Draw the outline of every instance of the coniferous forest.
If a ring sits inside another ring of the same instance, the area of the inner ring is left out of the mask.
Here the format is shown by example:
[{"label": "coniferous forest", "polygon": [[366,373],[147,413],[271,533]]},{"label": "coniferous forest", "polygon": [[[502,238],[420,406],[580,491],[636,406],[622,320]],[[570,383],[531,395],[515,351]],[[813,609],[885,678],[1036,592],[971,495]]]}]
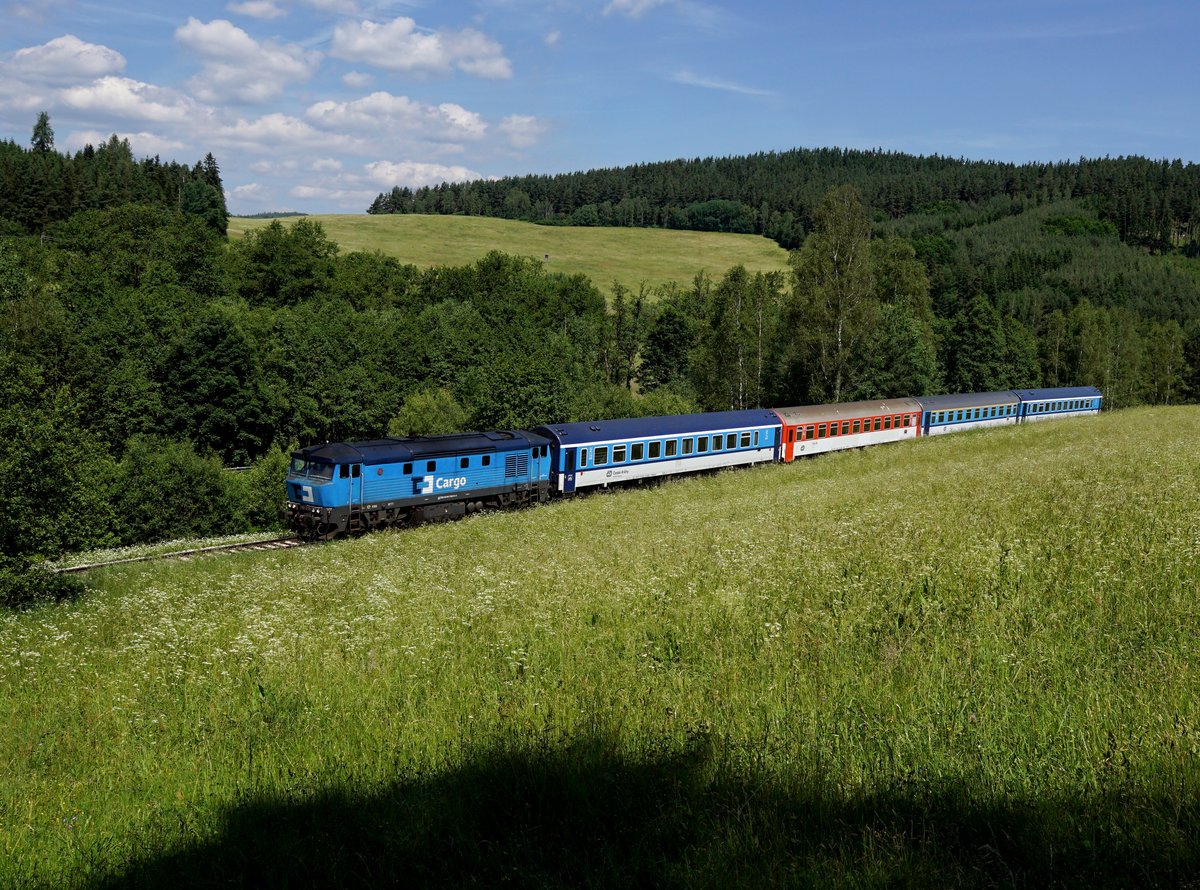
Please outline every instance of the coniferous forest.
[{"label": "coniferous forest", "polygon": [[792,250],[789,274],[752,274],[738,267],[650,292],[548,272],[535,260],[494,253],[467,267],[418,269],[377,253],[341,252],[315,220],[276,221],[231,243],[218,163],[211,154],[192,165],[135,158],[119,139],[69,155],[56,151],[49,119],[41,115],[27,146],[0,142],[0,500],[0,599],[13,602],[63,594],[58,585],[24,570],[33,561],[84,548],[277,527],[282,475],[291,447],[323,440],[534,425],[544,422],[1031,386],[1091,384],[1102,387],[1109,408],[1200,399],[1200,167],[1132,158],[1021,166],[830,149],[653,164],[618,170],[458,184],[379,195],[370,212],[471,213],[570,225],[654,226],[763,234]]}]

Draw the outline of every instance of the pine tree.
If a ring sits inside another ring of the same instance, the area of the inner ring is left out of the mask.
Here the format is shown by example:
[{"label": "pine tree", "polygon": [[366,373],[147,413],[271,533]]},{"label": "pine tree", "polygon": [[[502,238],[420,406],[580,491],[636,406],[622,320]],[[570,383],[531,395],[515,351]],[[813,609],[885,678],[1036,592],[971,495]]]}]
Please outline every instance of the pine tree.
[{"label": "pine tree", "polygon": [[48,112],[42,110],[39,114],[33,130],[31,141],[34,151],[40,154],[50,153],[54,148],[54,132],[50,124]]}]

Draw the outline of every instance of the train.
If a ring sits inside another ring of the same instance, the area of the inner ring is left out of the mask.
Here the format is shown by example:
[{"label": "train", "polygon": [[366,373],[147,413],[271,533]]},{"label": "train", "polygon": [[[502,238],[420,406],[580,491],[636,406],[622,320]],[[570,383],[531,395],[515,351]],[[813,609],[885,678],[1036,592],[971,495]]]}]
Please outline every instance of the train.
[{"label": "train", "polygon": [[816,405],[548,424],[529,430],[501,430],[317,444],[293,452],[286,480],[286,509],[289,528],[302,538],[319,539],[460,517],[483,510],[529,505],[604,487],[634,484],[680,475],[772,462],[786,463],[823,453],[974,429],[1098,414],[1102,403],[1102,391],[1092,386],[922,396]]}]

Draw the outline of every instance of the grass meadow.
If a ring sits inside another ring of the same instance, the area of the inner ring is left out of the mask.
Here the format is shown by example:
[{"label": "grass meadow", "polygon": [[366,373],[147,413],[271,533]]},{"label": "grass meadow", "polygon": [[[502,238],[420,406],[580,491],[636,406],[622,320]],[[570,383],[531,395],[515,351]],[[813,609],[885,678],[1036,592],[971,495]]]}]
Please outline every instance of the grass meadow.
[{"label": "grass meadow", "polygon": [[0,886],[317,885],[664,887],[944,885],[1176,886],[1200,881],[1200,408],[1135,409],[1103,416],[963,434],[691,479],[299,550],[106,568],[79,600],[0,617]]},{"label": "grass meadow", "polygon": [[[762,236],[635,228],[541,226],[531,223],[491,218],[458,216],[345,214],[310,217],[321,223],[327,236],[344,251],[377,251],[421,267],[469,265],[493,250],[541,259],[547,271],[586,275],[606,294],[616,280],[636,294],[642,281],[652,288],[674,281],[686,287],[701,270],[717,280],[731,267],[742,264],[751,272],[787,271],[787,251]],[[270,224],[269,219],[230,218],[229,237],[235,239],[250,229]],[[294,220],[282,219],[285,226]]]}]

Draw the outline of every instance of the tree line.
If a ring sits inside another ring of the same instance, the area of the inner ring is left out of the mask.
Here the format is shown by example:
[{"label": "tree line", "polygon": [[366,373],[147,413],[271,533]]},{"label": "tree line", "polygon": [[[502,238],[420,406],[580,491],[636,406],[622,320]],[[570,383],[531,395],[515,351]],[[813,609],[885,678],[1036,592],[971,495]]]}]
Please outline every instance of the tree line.
[{"label": "tree line", "polygon": [[228,216],[219,168],[211,152],[191,167],[153,157],[135,161],[129,142],[114,135],[98,146],[88,144],[72,155],[55,151],[54,132],[47,112],[39,113],[28,149],[10,140],[0,141],[0,234],[42,233],[49,224],[63,221],[82,211],[109,208],[137,202],[175,209],[197,217],[219,234],[226,233]]},{"label": "tree line", "polygon": [[1021,210],[1067,199],[1086,199],[1103,221],[1111,222],[1121,240],[1162,253],[1177,249],[1195,255],[1200,248],[1200,165],[1135,157],[1082,159],[1077,162],[1015,164],[845,149],[796,149],[735,157],[686,159],[555,175],[526,175],[417,188],[397,187],[378,195],[366,212],[484,215],[550,224],[655,227],[762,234],[789,249],[798,248],[815,221],[815,212],[828,189],[842,184],[854,184],[880,219],[898,219],[914,213],[954,206],[974,207],[1002,198]]}]

